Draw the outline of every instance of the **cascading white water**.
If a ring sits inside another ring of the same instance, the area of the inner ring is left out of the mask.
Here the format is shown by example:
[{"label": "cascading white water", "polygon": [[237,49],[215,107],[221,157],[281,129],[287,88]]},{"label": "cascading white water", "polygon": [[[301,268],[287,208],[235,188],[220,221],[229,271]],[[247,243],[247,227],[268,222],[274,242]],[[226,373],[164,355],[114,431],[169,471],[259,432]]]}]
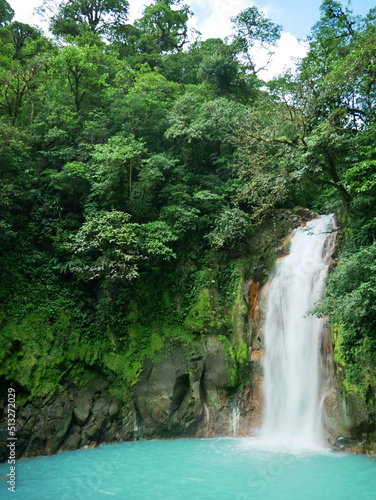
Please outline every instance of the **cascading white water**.
[{"label": "cascading white water", "polygon": [[309,222],[306,228],[298,228],[292,236],[290,253],[277,262],[276,270],[268,289],[263,331],[265,348],[265,356],[263,360],[264,376],[264,408],[263,421],[260,432],[262,438],[273,444],[309,448],[321,447],[323,443],[319,398],[319,373],[318,344],[322,321],[314,316],[307,314],[319,299],[323,289],[329,261],[325,256],[325,244],[329,231],[335,224],[333,215],[327,215]]},{"label": "cascading white water", "polygon": [[230,424],[229,428],[230,432],[230,435],[234,437],[238,436],[239,432],[240,416],[240,411],[238,403],[236,396],[230,403],[231,412],[230,415]]}]

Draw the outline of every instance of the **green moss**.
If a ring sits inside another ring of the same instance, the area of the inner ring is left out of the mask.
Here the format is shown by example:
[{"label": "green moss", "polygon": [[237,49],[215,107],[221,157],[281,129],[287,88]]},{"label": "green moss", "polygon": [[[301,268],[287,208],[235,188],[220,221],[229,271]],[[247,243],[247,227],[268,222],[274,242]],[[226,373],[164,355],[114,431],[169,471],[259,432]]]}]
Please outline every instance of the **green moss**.
[{"label": "green moss", "polygon": [[[147,326],[139,324],[133,325],[129,328],[129,338],[125,349],[121,352],[105,352],[102,357],[102,361],[105,368],[108,372],[112,373],[112,377],[108,376],[113,380],[113,386],[120,382],[125,387],[131,388],[136,384],[141,374],[145,359],[149,358],[153,364],[158,361],[163,350],[177,341],[186,348],[191,347],[193,343],[192,337],[182,326],[174,326],[153,322]],[[128,396],[130,392],[124,389],[123,393]]]},{"label": "green moss", "polygon": [[161,328],[163,333],[163,337],[165,341],[170,342],[177,341],[185,347],[190,348],[195,342],[195,338],[191,334],[191,333],[181,326],[175,325],[172,326],[168,325],[162,325]]},{"label": "green moss", "polygon": [[220,293],[228,308],[232,307],[238,296],[238,290],[244,280],[245,275],[248,273],[248,259],[239,259],[235,260],[230,260],[222,264],[219,272],[218,281]]},{"label": "green moss", "polygon": [[222,342],[224,348],[228,366],[227,372],[231,383],[231,386],[235,387],[240,385],[244,380],[245,371],[246,372],[249,377],[249,370],[245,370],[245,367],[248,366],[248,346],[246,343],[242,342],[235,346],[226,336],[221,335],[217,338]]},{"label": "green moss", "polygon": [[124,354],[116,353],[105,353],[103,360],[105,367],[112,372],[114,372],[126,386],[131,387],[136,384],[142,371],[143,363],[143,357],[137,354],[134,349],[130,349],[128,353]]},{"label": "green moss", "polygon": [[64,339],[60,339],[62,332],[67,332],[70,321],[70,317],[68,311],[61,311],[58,317],[53,322],[37,312],[27,315],[20,323],[16,320],[11,321],[3,328],[0,343],[0,374],[11,380],[15,381],[33,395],[43,396],[54,392],[66,372],[66,352],[63,347]]},{"label": "green moss", "polygon": [[199,293],[197,301],[190,310],[184,322],[184,328],[193,333],[209,334],[210,333],[219,333],[224,325],[223,317],[221,318],[217,310],[218,297],[217,293],[214,289],[204,288]]},{"label": "green moss", "polygon": [[167,308],[171,308],[173,306],[173,302],[172,301],[170,292],[168,290],[164,290],[163,293],[162,301],[164,306]]},{"label": "green moss", "polygon": [[346,358],[343,346],[345,330],[343,324],[337,323],[331,324],[331,330],[334,353],[334,358],[337,363],[339,363],[339,369],[344,369],[343,378],[343,389],[348,393],[352,392],[359,395],[364,401],[368,402],[369,396],[369,388],[374,386],[376,383],[376,379],[367,376],[367,367],[366,365],[351,363],[350,364],[346,362]]},{"label": "green moss", "polygon": [[145,335],[145,326],[141,324],[137,323],[129,326],[128,333],[129,337],[133,339],[142,339]]},{"label": "green moss", "polygon": [[331,325],[331,335],[333,344],[334,354],[334,358],[336,362],[341,364],[344,365],[345,363],[341,353],[340,346],[342,341],[343,335],[343,329],[342,325],[338,323],[335,323]]},{"label": "green moss", "polygon": [[248,306],[246,302],[244,297],[243,282],[242,276],[240,275],[237,282],[237,286],[235,299],[231,311],[231,320],[233,336],[235,337],[233,340],[242,339],[245,333],[245,319],[248,313]]},{"label": "green moss", "polygon": [[236,355],[237,361],[241,363],[249,360],[249,349],[248,345],[244,342],[243,342],[241,343],[240,343],[236,351]]},{"label": "green moss", "polygon": [[139,321],[142,316],[142,312],[139,310],[137,302],[134,300],[129,303],[129,312],[127,316],[127,320],[131,322],[135,322]]},{"label": "green moss", "polygon": [[148,355],[152,358],[163,349],[165,343],[164,340],[163,336],[157,331],[153,331],[150,338],[150,342],[146,351],[147,355]]}]

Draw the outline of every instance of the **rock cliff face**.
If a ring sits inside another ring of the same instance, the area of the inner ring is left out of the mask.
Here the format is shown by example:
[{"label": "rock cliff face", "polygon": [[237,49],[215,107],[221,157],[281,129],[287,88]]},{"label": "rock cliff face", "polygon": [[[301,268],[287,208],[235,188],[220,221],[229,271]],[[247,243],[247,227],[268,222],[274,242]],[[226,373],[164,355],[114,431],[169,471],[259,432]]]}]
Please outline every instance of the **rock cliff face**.
[{"label": "rock cliff face", "polygon": [[[141,376],[133,390],[133,396],[126,404],[109,392],[105,381],[93,378],[88,387],[78,390],[68,388],[48,400],[38,400],[26,406],[18,411],[17,428],[17,456],[29,457],[39,455],[49,455],[61,450],[73,450],[83,446],[94,446],[103,442],[113,442],[143,438],[204,436],[227,435],[232,434],[233,397],[238,388],[231,378],[234,361],[226,353],[222,342],[216,336],[208,335],[199,352],[188,355],[183,346],[175,345],[165,349],[160,356],[160,360],[154,364],[146,358]],[[5,423],[0,430],[0,458],[5,459],[7,454],[6,441],[7,433]],[[242,396],[246,402],[249,390]]]},{"label": "rock cliff face", "polygon": [[376,454],[376,406],[365,402],[365,400],[353,391],[346,389],[345,378],[345,367],[335,359],[332,338],[332,333],[329,328],[324,328],[322,337],[321,350],[323,388],[323,416],[325,433],[329,445],[340,451],[367,452],[371,454]]},{"label": "rock cliff face", "polygon": [[[340,356],[336,356],[341,347],[336,342],[335,325],[330,326],[324,324],[321,337],[320,353],[321,365],[322,395],[322,411],[324,429],[328,445],[339,451],[367,452],[372,454],[376,453],[376,405],[368,404],[361,396],[352,390],[346,388],[346,369],[339,360]],[[328,261],[331,270],[336,264],[338,249],[338,240],[333,233],[328,237],[324,256]]]},{"label": "rock cliff face", "polygon": [[[146,358],[137,382],[127,393],[127,397],[121,396],[122,388],[96,375],[83,388],[68,382],[54,395],[19,405],[17,412],[17,455],[27,457],[56,453],[60,450],[73,450],[83,446],[95,446],[100,443],[139,439],[177,437],[211,437],[215,436],[252,435],[260,424],[262,407],[262,366],[263,346],[261,326],[262,320],[262,306],[267,278],[276,256],[283,255],[289,251],[289,239],[284,239],[289,230],[315,217],[314,213],[299,208],[292,211],[281,211],[273,222],[279,228],[271,230],[271,222],[248,243],[254,249],[254,257],[246,272],[240,274],[236,296],[231,306],[224,305],[225,328],[218,315],[218,290],[205,288],[198,293],[197,302],[188,314],[185,327],[196,340],[190,344],[175,340],[164,347],[155,359]],[[368,448],[376,441],[375,425],[376,409],[373,414],[360,397],[343,391],[340,368],[334,359],[330,331],[324,330],[321,351],[325,398],[323,404],[328,442],[337,449]],[[0,460],[6,460],[6,422],[0,428]],[[4,402],[0,410],[5,415]]]},{"label": "rock cliff face", "polygon": [[[72,450],[98,442],[113,441],[117,439],[131,439],[132,435],[123,432],[119,422],[120,404],[119,400],[107,391],[107,385],[103,380],[93,379],[89,387],[79,391],[67,390],[46,400],[38,400],[19,409],[16,428],[17,432],[17,456],[29,457],[39,455],[48,455],[56,453],[60,449]],[[7,433],[5,425],[1,425],[0,432],[1,441],[5,441]],[[4,460],[6,452],[5,443],[0,443],[0,455]]]}]

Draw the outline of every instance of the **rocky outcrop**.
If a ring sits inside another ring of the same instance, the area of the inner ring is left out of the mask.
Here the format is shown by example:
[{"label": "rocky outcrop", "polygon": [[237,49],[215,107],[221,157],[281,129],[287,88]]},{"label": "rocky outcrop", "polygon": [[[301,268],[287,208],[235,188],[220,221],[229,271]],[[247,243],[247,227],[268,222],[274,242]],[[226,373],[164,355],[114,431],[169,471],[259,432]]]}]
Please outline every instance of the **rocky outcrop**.
[{"label": "rocky outcrop", "polygon": [[150,360],[146,360],[143,373],[135,388],[134,395],[134,402],[140,426],[140,437],[148,437],[229,435],[231,431],[232,405],[232,397],[238,388],[232,376],[234,368],[234,360],[226,353],[223,342],[214,335],[209,335],[205,340],[200,350],[189,357],[185,355],[182,347],[176,346],[164,352],[160,361],[153,366]]},{"label": "rocky outcrop", "polygon": [[323,392],[323,421],[327,441],[330,446],[340,451],[344,451],[376,453],[376,405],[366,404],[364,399],[353,391],[346,389],[345,378],[345,367],[335,359],[330,328],[324,328],[322,336],[321,349]]},{"label": "rocky outcrop", "polygon": [[[55,453],[59,450],[73,450],[83,446],[93,446],[101,442],[133,438],[132,433],[120,425],[119,418],[121,408],[119,399],[107,391],[107,385],[103,380],[95,379],[90,382],[90,386],[81,391],[67,390],[52,397],[25,405],[17,410],[17,424],[16,428],[17,440],[17,456],[29,457],[39,455],[50,455]],[[7,430],[4,425],[0,430],[0,459],[5,459]]]},{"label": "rocky outcrop", "polygon": [[[333,326],[329,325],[328,318],[323,318],[328,323],[322,329],[320,350],[322,387],[321,391],[323,395],[322,404],[323,421],[326,438],[329,445],[335,449],[341,451],[365,452],[375,454],[376,450],[376,407],[373,403],[367,404],[364,398],[349,388],[346,383],[346,368],[341,362],[338,355],[339,345],[334,346],[336,337]],[[328,263],[330,271],[336,264],[338,240],[333,232],[326,242],[324,257]]]},{"label": "rocky outcrop", "polygon": [[147,437],[166,436],[170,434],[179,435],[185,432],[189,433],[190,427],[196,420],[200,412],[200,408],[196,406],[198,395],[194,388],[194,380],[200,379],[202,368],[202,362],[198,361],[192,366],[191,377],[189,363],[181,348],[174,346],[168,351],[166,350],[162,353],[161,360],[154,365],[149,359],[145,360],[143,371],[134,391],[134,405],[137,416],[140,437]]},{"label": "rocky outcrop", "polygon": [[[132,397],[126,404],[108,391],[107,384],[101,379],[92,379],[87,387],[81,390],[67,389],[60,394],[48,399],[28,404],[18,411],[17,428],[17,457],[26,457],[53,454],[60,450],[73,450],[83,446],[95,446],[101,443],[146,438],[189,436],[227,435],[232,434],[233,397],[238,387],[232,376],[234,361],[225,351],[224,343],[214,335],[208,335],[197,352],[187,353],[183,345],[176,344],[165,348],[155,363],[146,358],[141,376],[134,388]],[[6,444],[7,432],[4,426],[0,431],[0,459],[5,460],[7,451]],[[242,395],[243,407],[247,406],[249,389]]]}]

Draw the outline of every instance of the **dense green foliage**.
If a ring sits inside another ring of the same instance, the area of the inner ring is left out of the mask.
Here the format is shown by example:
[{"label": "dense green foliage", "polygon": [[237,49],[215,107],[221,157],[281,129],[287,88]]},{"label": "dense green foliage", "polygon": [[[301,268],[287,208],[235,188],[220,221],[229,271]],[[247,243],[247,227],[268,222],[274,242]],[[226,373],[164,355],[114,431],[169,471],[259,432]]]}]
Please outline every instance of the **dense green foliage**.
[{"label": "dense green foliage", "polygon": [[376,10],[364,18],[355,17],[336,0],[323,0],[320,21],[313,27],[308,55],[300,62],[296,75],[287,74],[266,84],[258,78],[249,50],[257,42],[272,47],[281,30],[252,6],[235,17],[233,37],[203,41],[187,27],[191,9],[175,0],[157,0],[145,7],[143,16],[132,25],[127,23],[128,2],[123,0],[65,0],[57,3],[46,1],[43,8],[56,39],[49,40],[39,29],[14,21],[14,13],[5,0],[0,0],[0,223],[1,377],[17,383],[24,396],[49,393],[68,380],[78,382],[94,371],[129,388],[136,381],[146,355],[152,358],[168,342],[177,340],[191,346],[200,335],[219,334],[232,358],[243,361],[246,344],[229,345],[240,305],[239,285],[246,274],[245,263],[252,252],[249,242],[262,220],[277,208],[290,208],[298,204],[321,211],[335,210],[344,222],[344,256],[330,280],[324,309],[342,329],[340,349],[352,382],[366,392],[374,379],[376,349],[374,295],[375,268],[374,261],[376,166],[375,125],[376,73]]},{"label": "dense green foliage", "polygon": [[359,388],[365,396],[372,397],[371,387],[375,380],[376,354],[376,337],[375,333],[376,323],[376,243],[345,256],[335,272],[330,277],[326,294],[325,311],[330,314],[333,321],[340,325],[340,341],[340,359],[347,368],[347,377],[349,382]]}]

